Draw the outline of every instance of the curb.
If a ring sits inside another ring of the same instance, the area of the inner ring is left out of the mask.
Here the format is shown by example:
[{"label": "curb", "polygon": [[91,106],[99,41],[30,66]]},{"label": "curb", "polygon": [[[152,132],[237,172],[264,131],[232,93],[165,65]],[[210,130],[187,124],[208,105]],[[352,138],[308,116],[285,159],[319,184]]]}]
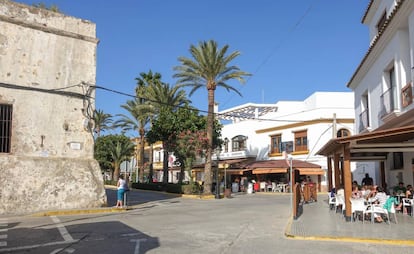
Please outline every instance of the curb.
[{"label": "curb", "polygon": [[366,243],[376,244],[391,245],[397,245],[414,246],[414,240],[402,240],[390,239],[368,238],[347,237],[335,236],[309,236],[295,235],[291,233],[291,228],[293,221],[293,216],[291,216],[288,221],[285,231],[284,235],[288,238],[297,240],[320,241],[338,241],[343,242]]},{"label": "curb", "polygon": [[88,214],[107,213],[112,213],[125,212],[132,209],[128,207],[124,208],[108,207],[110,208],[99,208],[83,209],[63,210],[48,211],[40,212],[29,215],[29,216],[36,217],[51,216],[72,215]]}]

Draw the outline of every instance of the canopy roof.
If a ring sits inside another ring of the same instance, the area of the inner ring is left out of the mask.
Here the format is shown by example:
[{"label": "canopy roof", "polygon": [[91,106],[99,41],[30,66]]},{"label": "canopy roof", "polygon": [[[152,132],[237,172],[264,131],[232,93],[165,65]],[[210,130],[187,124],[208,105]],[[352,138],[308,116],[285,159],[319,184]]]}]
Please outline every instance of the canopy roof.
[{"label": "canopy roof", "polygon": [[350,159],[354,161],[361,160],[385,160],[388,153],[391,152],[412,152],[414,149],[414,128],[414,109],[389,121],[373,131],[347,137],[332,139],[321,148],[317,153],[321,155],[328,156],[338,153],[342,153],[345,146],[347,146],[350,150]]},{"label": "canopy roof", "polygon": [[276,104],[262,104],[248,103],[242,105],[225,110],[217,113],[217,114],[216,118],[220,120],[241,120],[256,119],[270,112],[276,112],[278,107],[274,105]]}]

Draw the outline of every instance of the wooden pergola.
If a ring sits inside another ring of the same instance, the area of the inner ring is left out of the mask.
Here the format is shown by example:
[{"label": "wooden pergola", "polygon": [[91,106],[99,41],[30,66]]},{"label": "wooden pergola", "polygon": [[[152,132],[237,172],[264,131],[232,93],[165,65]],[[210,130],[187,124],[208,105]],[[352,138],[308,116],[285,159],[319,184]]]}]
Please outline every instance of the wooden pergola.
[{"label": "wooden pergola", "polygon": [[[351,218],[351,205],[350,198],[352,194],[352,178],[350,166],[351,161],[380,161],[380,170],[381,184],[385,186],[385,162],[390,152],[413,152],[414,150],[414,124],[413,109],[412,111],[394,119],[386,125],[371,132],[340,138],[336,138],[332,139],[316,153],[326,156],[328,161],[328,188],[332,190],[333,184],[337,187],[342,184],[344,188],[345,196],[345,217],[349,222]],[[335,179],[332,179],[332,170],[334,170]]]}]

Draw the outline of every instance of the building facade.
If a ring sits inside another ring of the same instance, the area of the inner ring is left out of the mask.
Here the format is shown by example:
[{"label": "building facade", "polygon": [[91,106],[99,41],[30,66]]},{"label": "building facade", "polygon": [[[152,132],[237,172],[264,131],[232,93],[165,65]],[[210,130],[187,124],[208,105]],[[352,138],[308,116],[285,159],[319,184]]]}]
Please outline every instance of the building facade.
[{"label": "building facade", "polygon": [[406,185],[414,183],[414,116],[413,93],[414,39],[414,1],[408,0],[371,0],[362,18],[362,23],[369,28],[370,43],[367,52],[346,86],[354,91],[355,101],[356,134],[351,137],[332,139],[317,153],[328,157],[328,172],[334,171],[336,175],[342,175],[341,179],[330,179],[336,187],[339,183],[344,186],[346,207],[345,216],[348,221],[351,217],[351,205],[350,201],[352,185],[351,162],[366,163],[373,166],[377,175],[373,184],[384,187],[393,196],[393,187],[402,182]]},{"label": "building facade", "polygon": [[93,159],[93,137],[91,129],[93,125],[91,118],[95,103],[94,99],[95,93],[90,84],[95,84],[96,74],[96,51],[98,40],[96,39],[95,24],[90,22],[43,9],[36,8],[6,0],[0,0],[0,157],[0,214],[19,214],[54,209],[64,209],[98,207],[106,204],[106,196],[99,164]]},{"label": "building facade", "polygon": [[[287,154],[295,160],[319,165],[322,170],[312,170],[300,169],[303,176],[310,176],[313,181],[319,183],[320,191],[327,191],[326,171],[327,167],[326,157],[315,154],[323,145],[333,137],[340,136],[351,136],[354,132],[354,125],[353,92],[316,92],[302,101],[280,101],[274,104],[256,104],[250,103],[222,111],[217,114],[224,124],[222,131],[222,138],[225,142],[218,157],[222,164],[228,164],[229,169],[239,173],[250,169],[248,165],[238,171],[230,166],[233,161],[238,163],[242,160],[250,161],[263,161],[274,160],[286,160]],[[254,170],[256,179],[261,181],[272,176],[268,174],[277,174],[281,172],[280,168],[266,166],[266,170]],[[286,182],[286,178],[283,174],[278,176],[279,181]]]},{"label": "building facade", "polygon": [[[414,109],[413,98],[413,75],[414,57],[413,53],[414,47],[414,1],[388,0],[371,0],[361,22],[369,28],[370,46],[368,51],[347,86],[354,91],[355,99],[356,129],[358,133],[368,133],[374,130],[394,128],[400,125],[408,125],[413,122],[403,123],[402,118],[412,118]],[[408,184],[414,184],[413,168],[414,164],[414,151],[406,148],[388,149],[386,159],[370,162],[375,165],[376,172],[380,172],[381,162],[385,163],[385,177],[387,187],[391,188],[401,182]],[[375,182],[380,183],[380,175]]]}]

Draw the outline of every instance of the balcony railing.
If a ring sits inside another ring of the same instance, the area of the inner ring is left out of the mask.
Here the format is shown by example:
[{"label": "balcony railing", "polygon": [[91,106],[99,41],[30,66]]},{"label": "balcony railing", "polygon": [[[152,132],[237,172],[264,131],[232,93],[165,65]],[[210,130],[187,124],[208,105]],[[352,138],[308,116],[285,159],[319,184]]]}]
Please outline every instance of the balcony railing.
[{"label": "balcony railing", "polygon": [[368,110],[365,110],[361,112],[359,116],[359,132],[360,132],[368,128],[370,123],[369,122],[369,117]]},{"label": "balcony railing", "polygon": [[389,114],[394,111],[395,107],[394,108],[393,90],[392,88],[391,88],[386,91],[380,96],[381,107],[380,112],[380,117],[382,117]]}]

